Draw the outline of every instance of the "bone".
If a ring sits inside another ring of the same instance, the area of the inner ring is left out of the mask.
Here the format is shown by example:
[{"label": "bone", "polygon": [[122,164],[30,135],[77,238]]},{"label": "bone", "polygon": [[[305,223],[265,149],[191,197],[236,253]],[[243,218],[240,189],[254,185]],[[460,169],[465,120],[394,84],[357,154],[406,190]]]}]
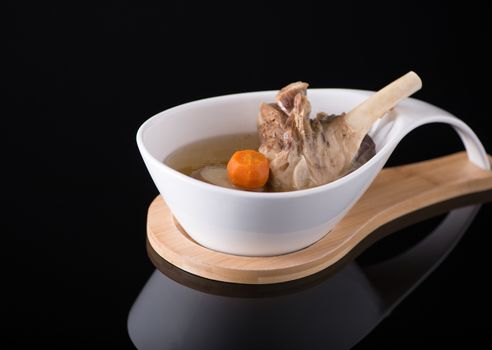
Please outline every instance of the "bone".
[{"label": "bone", "polygon": [[411,71],[386,86],[371,96],[344,116],[346,124],[353,130],[363,136],[369,131],[373,123],[401,101],[422,88],[422,82],[419,76],[415,72]]}]

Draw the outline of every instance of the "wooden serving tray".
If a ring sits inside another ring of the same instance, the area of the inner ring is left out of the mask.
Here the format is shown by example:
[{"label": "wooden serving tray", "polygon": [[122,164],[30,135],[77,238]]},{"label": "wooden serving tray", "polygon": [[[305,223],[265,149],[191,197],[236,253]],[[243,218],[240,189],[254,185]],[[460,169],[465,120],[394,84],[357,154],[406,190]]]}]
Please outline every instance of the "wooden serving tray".
[{"label": "wooden serving tray", "polygon": [[266,284],[290,281],[311,275],[335,264],[355,250],[359,244],[379,228],[392,222],[397,219],[442,202],[471,195],[481,194],[480,202],[492,201],[492,171],[483,170],[469,162],[465,151],[454,154],[421,162],[383,169],[365,193],[334,229],[318,241],[305,249],[282,255],[266,257],[251,257],[231,255],[207,249],[194,241],[176,222],[161,196],[157,197],[149,207],[147,222],[147,233],[148,241],[156,253],[169,262],[183,270],[202,277],[227,282],[253,284]]}]

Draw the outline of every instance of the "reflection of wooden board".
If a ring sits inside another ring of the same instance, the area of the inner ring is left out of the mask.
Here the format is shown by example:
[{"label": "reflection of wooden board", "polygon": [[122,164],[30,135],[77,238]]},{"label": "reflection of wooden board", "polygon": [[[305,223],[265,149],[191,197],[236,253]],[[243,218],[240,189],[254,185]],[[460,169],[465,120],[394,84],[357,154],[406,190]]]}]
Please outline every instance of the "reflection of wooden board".
[{"label": "reflection of wooden board", "polygon": [[228,282],[254,284],[276,283],[298,279],[318,272],[334,264],[356,248],[358,244],[378,228],[398,218],[422,209],[450,199],[483,192],[486,196],[481,201],[492,200],[492,171],[484,171],[469,162],[464,152],[430,160],[391,168],[384,168],[362,197],[334,229],[313,245],[299,251],[283,255],[267,257],[248,257],[225,254],[202,247],[190,238],[174,221],[171,213],[162,198],[158,196],[149,206],[147,228],[148,241],[157,254],[176,266],[195,275],[211,279]]}]

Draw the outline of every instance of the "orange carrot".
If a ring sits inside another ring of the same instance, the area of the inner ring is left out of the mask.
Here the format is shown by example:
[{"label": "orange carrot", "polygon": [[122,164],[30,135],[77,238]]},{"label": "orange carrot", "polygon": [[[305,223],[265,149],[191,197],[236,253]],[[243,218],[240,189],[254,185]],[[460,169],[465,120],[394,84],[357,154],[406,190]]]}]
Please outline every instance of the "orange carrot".
[{"label": "orange carrot", "polygon": [[267,158],[259,152],[254,150],[242,150],[234,153],[229,161],[227,166],[228,178],[235,186],[246,189],[257,189],[263,187],[267,182],[269,174],[269,163]]}]

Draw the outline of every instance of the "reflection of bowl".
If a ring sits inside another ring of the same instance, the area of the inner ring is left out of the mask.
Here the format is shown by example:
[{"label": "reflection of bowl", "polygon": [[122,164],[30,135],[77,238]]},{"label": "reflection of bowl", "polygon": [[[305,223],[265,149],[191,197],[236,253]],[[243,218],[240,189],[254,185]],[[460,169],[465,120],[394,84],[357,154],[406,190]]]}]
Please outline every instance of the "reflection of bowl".
[{"label": "reflection of bowl", "polygon": [[[202,100],[178,106],[162,112],[146,121],[137,132],[137,145],[154,182],[176,219],[192,238],[205,247],[232,254],[261,256],[282,254],[304,248],[326,235],[346,213],[364,192],[381,169],[402,137],[417,126],[432,122],[446,122],[457,128],[466,145],[471,160],[485,168],[488,163],[486,153],[473,132],[462,122],[441,109],[415,99],[408,99],[400,103],[391,114],[376,123],[370,133],[376,144],[376,154],[372,159],[355,171],[333,182],[314,188],[292,192],[274,193],[249,192],[223,188],[196,180],[180,173],[163,164],[163,160],[175,150],[189,143],[214,136],[255,131],[260,102],[274,101],[276,91],[230,95]],[[366,98],[371,92],[345,89],[310,89],[308,93],[314,112],[323,111],[330,113],[339,113],[350,110]]]}]

